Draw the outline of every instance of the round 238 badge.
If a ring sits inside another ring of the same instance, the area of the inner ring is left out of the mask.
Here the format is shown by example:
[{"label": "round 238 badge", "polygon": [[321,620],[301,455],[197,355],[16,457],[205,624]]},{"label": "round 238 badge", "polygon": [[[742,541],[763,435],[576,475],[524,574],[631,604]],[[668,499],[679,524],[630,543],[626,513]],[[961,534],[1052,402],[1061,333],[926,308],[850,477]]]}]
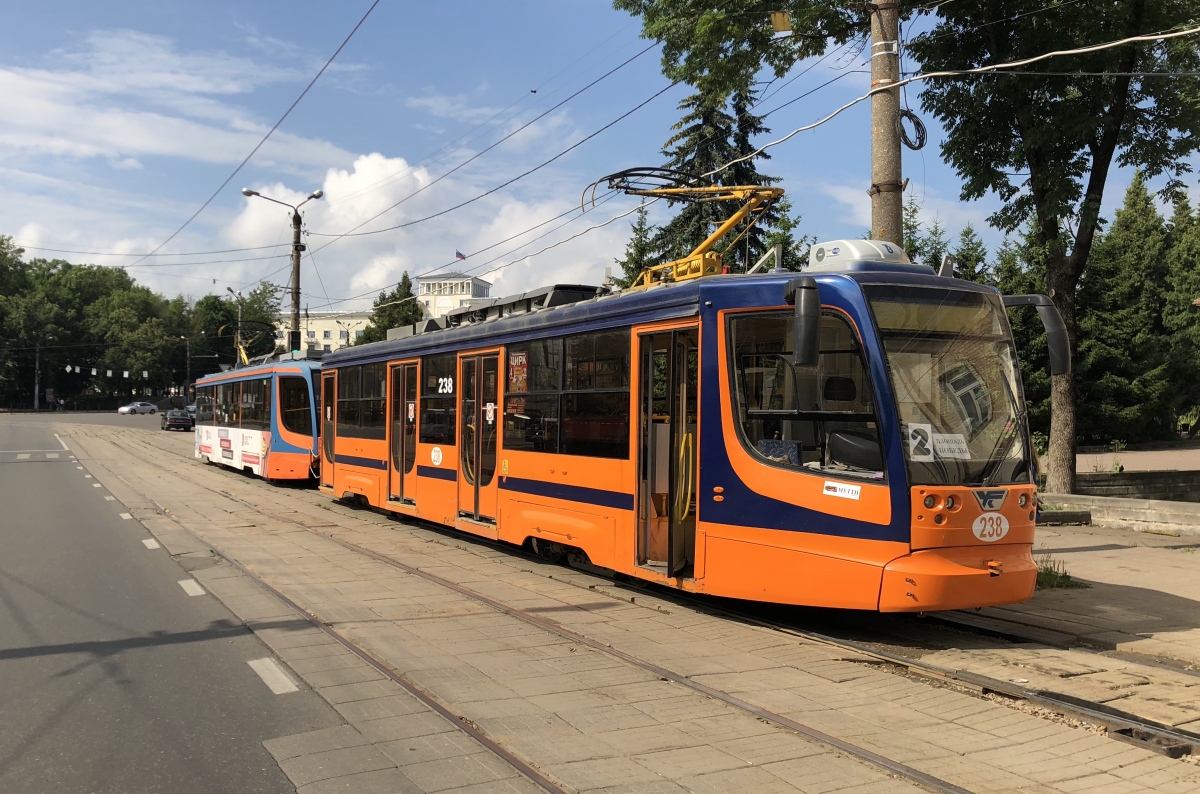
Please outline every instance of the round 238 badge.
[{"label": "round 238 badge", "polygon": [[431,451],[431,461],[434,466],[440,466],[443,460],[443,453],[440,447],[435,446]]}]

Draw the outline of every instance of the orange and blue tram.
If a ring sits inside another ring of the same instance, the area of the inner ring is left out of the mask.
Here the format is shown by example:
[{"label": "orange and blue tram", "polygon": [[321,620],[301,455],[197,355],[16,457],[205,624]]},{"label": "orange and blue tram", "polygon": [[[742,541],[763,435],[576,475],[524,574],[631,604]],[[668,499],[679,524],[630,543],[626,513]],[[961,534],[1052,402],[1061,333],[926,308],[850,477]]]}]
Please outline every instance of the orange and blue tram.
[{"label": "orange and blue tram", "polygon": [[320,375],[320,361],[284,357],[205,376],[196,382],[195,456],[205,461],[251,472],[269,480],[315,480],[319,463],[316,383]]},{"label": "orange and blue tram", "polygon": [[996,290],[912,264],[895,245],[859,240],[814,245],[805,271],[733,275],[657,279],[624,291],[560,285],[505,299],[480,300],[445,317],[391,331],[391,339],[326,354],[321,365],[319,488],[325,493],[533,550],[548,557],[582,553],[592,565],[681,590],[762,601],[895,612],[944,610],[1019,602],[1032,596],[1037,571],[1032,557],[1037,483],[1022,386],[1005,306],[1034,305],[1047,326],[1054,372],[1070,367],[1062,321],[1044,296],[1001,296]]}]

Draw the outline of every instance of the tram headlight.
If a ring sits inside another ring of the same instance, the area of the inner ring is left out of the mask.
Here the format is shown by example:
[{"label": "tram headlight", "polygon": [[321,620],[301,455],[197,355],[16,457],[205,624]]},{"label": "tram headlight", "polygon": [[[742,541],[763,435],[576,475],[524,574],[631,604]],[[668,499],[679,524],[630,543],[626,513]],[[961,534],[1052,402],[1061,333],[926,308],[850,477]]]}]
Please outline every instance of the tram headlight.
[{"label": "tram headlight", "polygon": [[931,494],[926,496],[924,500],[924,506],[928,509],[932,509],[938,501],[935,496]]},{"label": "tram headlight", "polygon": [[1019,506],[1023,508],[1028,504],[1028,494],[1020,494],[1018,502]]},{"label": "tram headlight", "polygon": [[945,506],[947,510],[953,510],[956,504],[955,496],[951,495],[946,498],[945,502]]}]

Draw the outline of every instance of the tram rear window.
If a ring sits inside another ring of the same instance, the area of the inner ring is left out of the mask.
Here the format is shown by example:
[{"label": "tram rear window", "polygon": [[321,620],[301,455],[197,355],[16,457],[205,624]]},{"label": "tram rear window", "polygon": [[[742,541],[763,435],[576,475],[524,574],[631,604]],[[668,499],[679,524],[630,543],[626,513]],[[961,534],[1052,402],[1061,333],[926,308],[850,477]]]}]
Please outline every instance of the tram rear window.
[{"label": "tram rear window", "polygon": [[840,316],[827,312],[822,318],[819,364],[814,368],[797,368],[792,365],[792,314],[774,312],[733,317],[729,324],[731,368],[737,393],[735,401],[743,443],[757,457],[778,466],[824,473],[855,474],[883,478],[884,467],[878,426],[869,378],[854,329]]},{"label": "tram rear window", "polygon": [[421,366],[422,379],[420,404],[419,442],[456,446],[457,355],[452,354],[423,358]]},{"label": "tram rear window", "polygon": [[337,413],[336,436],[348,437],[383,440],[386,434],[385,419],[385,382],[386,364],[380,363],[339,368],[337,372]]},{"label": "tram rear window", "polygon": [[280,418],[284,428],[291,432],[308,436],[312,435],[313,430],[312,415],[307,382],[301,377],[280,377],[279,382],[279,400],[281,414]]}]

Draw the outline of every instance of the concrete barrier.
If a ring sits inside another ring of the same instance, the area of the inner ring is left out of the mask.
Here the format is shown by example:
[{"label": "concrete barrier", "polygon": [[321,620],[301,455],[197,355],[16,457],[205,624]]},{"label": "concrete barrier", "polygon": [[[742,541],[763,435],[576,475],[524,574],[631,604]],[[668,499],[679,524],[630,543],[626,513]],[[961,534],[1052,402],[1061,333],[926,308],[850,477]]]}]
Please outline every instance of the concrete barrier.
[{"label": "concrete barrier", "polygon": [[1081,472],[1076,475],[1076,493],[1083,495],[1150,500],[1200,502],[1200,471],[1161,471],[1092,472]]},{"label": "concrete barrier", "polygon": [[1042,503],[1053,508],[1090,511],[1093,524],[1134,529],[1140,531],[1163,532],[1179,535],[1200,535],[1200,503],[1192,502],[1110,497],[1081,494],[1041,494]]}]

